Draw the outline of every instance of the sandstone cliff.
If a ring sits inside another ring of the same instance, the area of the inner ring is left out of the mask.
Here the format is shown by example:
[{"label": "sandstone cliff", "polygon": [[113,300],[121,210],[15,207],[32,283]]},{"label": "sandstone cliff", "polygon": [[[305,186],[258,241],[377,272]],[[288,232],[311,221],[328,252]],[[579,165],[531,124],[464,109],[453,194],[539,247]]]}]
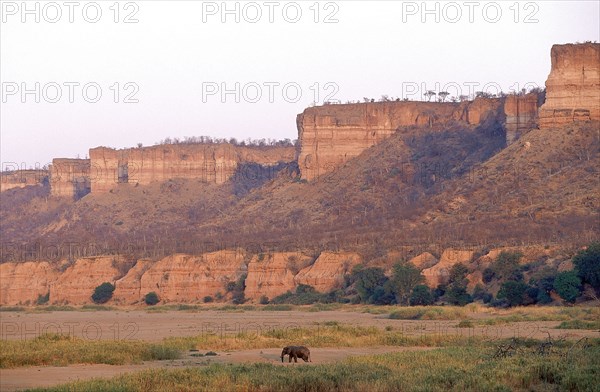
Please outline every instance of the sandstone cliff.
[{"label": "sandstone cliff", "polygon": [[[48,180],[48,171],[41,169],[35,169],[31,170],[21,170],[7,171],[0,173],[0,192],[15,188],[21,188],[34,185],[41,185]],[[5,163],[5,167],[10,166]]]},{"label": "sandstone cliff", "polygon": [[[148,292],[156,292],[161,300],[165,302],[201,302],[205,296],[213,296],[218,292],[224,294],[228,282],[236,281],[246,270],[246,266],[244,262],[244,253],[240,251],[220,251],[197,256],[178,254],[166,257],[153,265],[142,275],[139,281],[140,288],[138,297],[130,297],[125,300],[129,303],[141,300]],[[133,290],[134,295],[138,292]]]},{"label": "sandstone cliff", "polygon": [[91,193],[104,193],[122,183],[146,185],[155,182],[161,182],[171,179],[181,178],[188,179],[198,179],[204,182],[222,184],[234,175],[240,163],[256,163],[268,166],[274,165],[280,162],[292,162],[295,158],[295,147],[250,147],[236,146],[226,143],[215,143],[213,144],[168,144],[149,147],[118,150],[102,147],[90,149],[91,167]]},{"label": "sandstone cliff", "polygon": [[293,278],[296,285],[303,284],[313,286],[317,291],[325,293],[341,287],[344,281],[344,276],[350,273],[353,267],[361,261],[360,257],[357,254],[349,252],[324,252],[316,259],[315,263],[299,271],[297,275]]},{"label": "sandstone cliff", "polygon": [[576,121],[600,120],[600,44],[596,43],[553,45],[551,52],[551,71],[546,82],[546,103],[540,108],[539,119],[541,128],[549,128]]},{"label": "sandstone cliff", "polygon": [[505,127],[507,144],[510,144],[519,139],[522,134],[532,129],[537,127],[537,119],[540,96],[536,93],[531,93],[524,95],[511,95],[507,96],[504,105],[504,110],[506,117]]},{"label": "sandstone cliff", "polygon": [[289,290],[294,291],[296,284],[294,280],[295,274],[301,269],[308,265],[312,260],[310,257],[298,252],[275,252],[277,253],[261,254],[253,256],[248,266],[248,274],[246,280],[246,287],[245,292],[246,298],[256,300],[264,295],[271,299],[288,291]]},{"label": "sandstone cliff", "polygon": [[394,133],[401,126],[425,126],[442,125],[451,122],[462,122],[468,125],[477,126],[491,117],[503,121],[502,99],[491,99],[479,98],[474,101],[457,103],[403,102],[386,102],[334,105],[328,105],[309,108],[297,116],[297,124],[301,148],[298,159],[298,163],[303,179],[311,180],[333,170],[360,154],[366,149],[382,141]]},{"label": "sandstone cliff", "polygon": [[91,297],[96,287],[105,282],[113,283],[122,276],[119,267],[124,261],[120,256],[105,256],[101,257],[95,257],[83,258],[76,260],[74,264],[69,267],[52,282],[50,286],[50,303],[79,304],[91,303]]},{"label": "sandstone cliff", "polygon": [[50,284],[57,280],[60,274],[52,265],[44,261],[42,262],[8,263],[0,264],[0,304],[5,305],[29,304],[34,304],[39,296],[45,296],[50,290]]},{"label": "sandstone cliff", "polygon": [[54,158],[50,167],[50,179],[51,195],[59,197],[79,198],[90,192],[90,159],[85,159]]}]

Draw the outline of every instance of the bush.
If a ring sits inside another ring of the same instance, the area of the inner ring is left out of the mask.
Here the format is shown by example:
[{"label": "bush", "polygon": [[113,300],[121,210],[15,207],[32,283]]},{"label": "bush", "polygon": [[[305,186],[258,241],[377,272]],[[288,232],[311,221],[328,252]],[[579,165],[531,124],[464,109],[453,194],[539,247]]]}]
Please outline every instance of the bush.
[{"label": "bush", "polygon": [[463,306],[469,303],[473,302],[472,296],[468,294],[465,286],[457,285],[451,287],[447,292],[445,297],[448,302],[453,305]]},{"label": "bush", "polygon": [[528,287],[525,283],[511,280],[503,283],[498,293],[497,298],[499,300],[505,299],[508,306],[516,306],[524,304],[526,291]]},{"label": "bush", "polygon": [[209,303],[213,302],[213,297],[211,296],[206,296],[203,298],[203,302],[205,303]]},{"label": "bush", "polygon": [[269,298],[265,295],[264,295],[260,297],[259,303],[263,305],[265,305],[269,304]]},{"label": "bush", "polygon": [[554,288],[558,295],[567,302],[574,303],[577,298],[580,294],[582,289],[581,280],[578,275],[576,271],[565,271],[567,272],[562,272],[557,275],[554,281]]},{"label": "bush", "polygon": [[144,298],[144,302],[148,305],[156,305],[160,300],[158,296],[155,292],[148,292]]},{"label": "bush", "polygon": [[491,268],[485,268],[482,274],[482,279],[484,283],[489,283],[494,279],[495,275],[495,273],[493,269]]},{"label": "bush", "polygon": [[584,283],[590,284],[600,295],[600,242],[596,242],[589,245],[586,250],[580,251],[572,260],[577,270],[578,275]]},{"label": "bush", "polygon": [[49,292],[44,295],[39,295],[36,301],[36,305],[43,305],[48,303],[49,302],[49,298],[50,294]]},{"label": "bush", "polygon": [[108,282],[105,282],[100,285],[96,287],[92,297],[91,297],[94,303],[101,304],[108,302],[112,297],[115,287],[114,285]]},{"label": "bush", "polygon": [[413,288],[409,302],[411,306],[422,305],[429,305],[433,304],[434,300],[433,296],[429,288],[425,285],[418,285]]}]

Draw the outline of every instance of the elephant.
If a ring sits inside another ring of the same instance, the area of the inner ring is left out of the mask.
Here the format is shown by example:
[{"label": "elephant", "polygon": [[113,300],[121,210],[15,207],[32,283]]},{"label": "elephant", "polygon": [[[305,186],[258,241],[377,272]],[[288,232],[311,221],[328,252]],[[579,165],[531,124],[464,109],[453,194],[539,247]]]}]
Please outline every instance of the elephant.
[{"label": "elephant", "polygon": [[310,351],[307,347],[303,346],[288,346],[284,347],[281,355],[281,361],[284,362],[284,356],[289,354],[289,362],[291,363],[293,358],[295,363],[297,363],[297,359],[300,358],[307,362],[312,362],[310,358]]}]

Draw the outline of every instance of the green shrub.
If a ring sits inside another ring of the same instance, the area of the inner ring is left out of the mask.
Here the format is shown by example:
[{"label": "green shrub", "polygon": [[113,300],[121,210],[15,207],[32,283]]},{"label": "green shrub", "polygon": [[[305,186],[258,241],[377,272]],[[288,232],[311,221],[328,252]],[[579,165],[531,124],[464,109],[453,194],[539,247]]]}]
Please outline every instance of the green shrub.
[{"label": "green shrub", "polygon": [[105,282],[100,285],[96,287],[94,292],[91,298],[94,302],[98,304],[102,304],[108,302],[112,297],[115,287],[114,285],[108,282]]},{"label": "green shrub", "polygon": [[213,302],[213,297],[211,296],[205,296],[203,299],[204,303],[208,303]]},{"label": "green shrub", "polygon": [[573,262],[583,283],[590,284],[595,289],[597,293],[600,293],[600,242],[596,242],[589,245],[586,249],[581,251],[573,258]]},{"label": "green shrub", "polygon": [[433,304],[434,300],[433,296],[429,288],[425,285],[418,285],[414,287],[409,301],[411,306],[422,305],[429,305]]},{"label": "green shrub", "polygon": [[259,303],[263,305],[265,305],[269,304],[269,299],[266,295],[262,295],[260,298]]},{"label": "green shrub", "polygon": [[43,305],[48,303],[49,302],[49,298],[50,294],[49,292],[44,295],[39,295],[36,301],[36,305]]},{"label": "green shrub", "polygon": [[156,305],[160,300],[158,296],[155,292],[148,292],[144,298],[144,302],[148,305]]},{"label": "green shrub", "polygon": [[566,271],[558,274],[554,281],[554,288],[558,295],[567,302],[574,303],[577,298],[580,294],[582,289],[581,281],[576,271]]},{"label": "green shrub", "polygon": [[509,306],[516,306],[524,304],[526,291],[528,286],[524,283],[511,280],[508,281],[503,283],[498,293],[497,298],[499,300],[506,300],[506,304]]}]

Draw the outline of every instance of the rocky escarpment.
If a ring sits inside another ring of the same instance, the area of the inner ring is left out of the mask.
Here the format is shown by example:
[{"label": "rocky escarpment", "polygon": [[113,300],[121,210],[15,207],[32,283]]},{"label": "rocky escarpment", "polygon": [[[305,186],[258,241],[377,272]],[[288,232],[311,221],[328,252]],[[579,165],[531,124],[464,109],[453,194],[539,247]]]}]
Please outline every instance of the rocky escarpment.
[{"label": "rocky escarpment", "polygon": [[[22,188],[27,186],[42,185],[48,180],[48,171],[43,169],[34,169],[30,170],[11,170],[0,173],[0,193],[10,189],[18,188]],[[11,165],[4,163],[5,168],[10,169]]]},{"label": "rocky escarpment", "polygon": [[50,187],[52,196],[60,197],[79,198],[90,192],[90,159],[85,159],[54,158],[50,167]]},{"label": "rocky escarpment", "polygon": [[538,115],[538,109],[543,99],[543,94],[533,93],[522,95],[511,94],[507,96],[504,105],[504,110],[506,117],[505,123],[506,137],[507,144],[511,144],[518,139],[525,133],[532,129],[537,127]]},{"label": "rocky escarpment", "polygon": [[279,252],[251,255],[240,249],[216,251],[199,255],[175,254],[156,261],[144,259],[135,261],[119,256],[88,257],[77,259],[73,264],[40,262],[8,263],[0,264],[0,305],[34,304],[40,296],[49,295],[49,304],[86,304],[92,302],[91,297],[96,287],[107,281],[116,286],[110,303],[119,305],[142,303],[146,294],[155,292],[163,303],[198,303],[208,296],[230,299],[231,285],[245,276],[244,294],[249,300],[258,301],[263,295],[272,298],[289,291],[294,291],[299,284],[308,284],[323,292],[341,288],[345,276],[360,259],[357,254],[349,252],[324,252],[316,258],[297,252]]},{"label": "rocky escarpment", "polygon": [[[400,127],[417,126],[428,127],[460,122],[468,126],[476,126],[492,119],[502,124],[506,117],[504,110],[504,99],[477,98],[473,101],[456,103],[450,102],[383,102],[320,106],[307,109],[296,118],[301,148],[298,159],[298,163],[303,179],[312,180],[323,174],[334,170],[372,146],[389,137]],[[511,116],[511,121],[521,126],[521,130],[530,121],[518,112]]]},{"label": "rocky escarpment", "polygon": [[137,184],[144,185],[178,178],[189,179],[198,179],[204,182],[222,184],[234,175],[240,163],[256,163],[267,166],[275,165],[280,162],[292,162],[295,158],[295,147],[248,147],[236,146],[226,143],[215,143],[213,144],[194,144],[160,145],[150,147],[119,150],[102,147],[95,148],[90,150],[91,167],[91,193],[101,193],[106,192],[120,184]]},{"label": "rocky escarpment", "polygon": [[596,43],[578,44],[554,45],[551,51],[552,64],[550,73],[546,82],[546,100],[544,105],[540,108],[539,121],[541,129],[559,126],[576,121],[600,120],[600,44]]}]

